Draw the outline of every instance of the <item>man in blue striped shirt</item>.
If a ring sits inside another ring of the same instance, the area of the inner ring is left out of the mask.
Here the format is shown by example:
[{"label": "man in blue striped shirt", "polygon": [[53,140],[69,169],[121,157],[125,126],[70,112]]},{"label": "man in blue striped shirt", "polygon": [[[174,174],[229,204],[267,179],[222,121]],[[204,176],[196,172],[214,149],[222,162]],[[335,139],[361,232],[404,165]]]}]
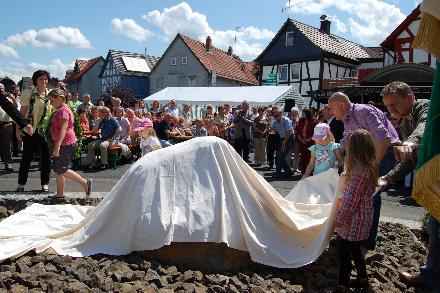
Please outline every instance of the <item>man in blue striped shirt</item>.
[{"label": "man in blue striped shirt", "polygon": [[[290,162],[294,143],[294,132],[291,121],[286,117],[282,116],[282,112],[278,107],[273,107],[272,110],[273,116],[275,119],[272,123],[270,128],[278,133],[280,137],[280,141],[278,146],[276,158],[276,173],[272,176],[276,178],[285,177],[289,177],[293,175],[293,171],[291,170],[289,162]],[[281,170],[284,170],[284,174],[281,173]]]}]

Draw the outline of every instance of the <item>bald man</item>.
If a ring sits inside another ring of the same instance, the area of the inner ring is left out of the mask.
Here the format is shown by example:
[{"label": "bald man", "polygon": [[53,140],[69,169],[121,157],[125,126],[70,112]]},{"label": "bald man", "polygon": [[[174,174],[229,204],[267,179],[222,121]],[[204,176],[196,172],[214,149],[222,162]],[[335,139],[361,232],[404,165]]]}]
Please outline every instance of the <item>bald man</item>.
[{"label": "bald man", "polygon": [[[349,100],[348,96],[341,92],[336,92],[329,98],[328,105],[331,113],[336,119],[344,121],[344,136],[340,143],[343,149],[344,148],[349,135],[360,128],[368,131],[372,134],[374,142],[376,159],[379,165],[379,172],[380,176],[387,174],[396,164],[394,156],[393,146],[401,143],[395,129],[382,111],[372,105],[362,104],[354,104]],[[374,211],[373,221],[369,238],[364,242],[364,246],[368,249],[374,250],[376,243],[376,238],[380,214],[381,202],[380,191],[374,195],[373,207]]]}]

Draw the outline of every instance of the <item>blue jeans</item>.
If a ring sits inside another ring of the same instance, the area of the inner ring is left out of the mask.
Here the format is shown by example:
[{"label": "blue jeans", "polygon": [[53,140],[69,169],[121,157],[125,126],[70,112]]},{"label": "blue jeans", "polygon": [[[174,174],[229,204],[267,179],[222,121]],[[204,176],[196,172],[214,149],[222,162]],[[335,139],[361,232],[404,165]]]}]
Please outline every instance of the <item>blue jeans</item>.
[{"label": "blue jeans", "polygon": [[291,157],[291,154],[294,143],[294,138],[295,137],[291,136],[290,137],[284,151],[281,150],[281,146],[284,139],[280,139],[280,142],[277,149],[276,160],[276,174],[281,174],[281,170],[284,170],[286,174],[293,174],[292,170],[291,170],[289,162],[286,159],[286,157],[289,153]]},{"label": "blue jeans", "polygon": [[429,236],[428,254],[427,255],[426,264],[420,267],[420,275],[426,285],[428,285],[435,292],[440,293],[440,225],[439,221],[435,219],[431,214],[428,220],[426,229]]},{"label": "blue jeans", "polygon": [[[374,194],[373,199],[373,220],[369,235],[369,238],[364,241],[363,244],[364,247],[370,250],[374,250],[376,246],[376,241],[378,229],[381,207],[381,190],[380,190]],[[383,176],[385,175],[396,166],[396,159],[395,161],[394,151],[392,145],[387,150],[382,160],[379,165],[379,176]]]}]

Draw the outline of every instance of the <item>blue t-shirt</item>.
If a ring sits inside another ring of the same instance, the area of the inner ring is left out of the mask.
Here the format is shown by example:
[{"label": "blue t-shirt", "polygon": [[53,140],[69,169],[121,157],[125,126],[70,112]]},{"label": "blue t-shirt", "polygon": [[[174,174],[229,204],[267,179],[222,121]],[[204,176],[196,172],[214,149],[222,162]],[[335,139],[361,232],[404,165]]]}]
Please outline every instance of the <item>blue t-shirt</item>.
[{"label": "blue t-shirt", "polygon": [[270,127],[276,129],[281,139],[284,139],[287,133],[293,134],[293,129],[291,121],[286,117],[282,116],[280,120],[278,121],[276,121],[276,119],[273,120]]},{"label": "blue t-shirt", "polygon": [[116,118],[110,116],[108,120],[101,120],[100,125],[99,123],[99,128],[101,131],[101,138],[104,140],[106,140],[114,136],[116,132],[117,128],[121,127],[120,126],[120,125]]},{"label": "blue t-shirt", "polygon": [[314,153],[315,157],[316,157],[314,169],[313,174],[315,175],[325,171],[333,167],[335,167],[336,162],[336,158],[335,149],[338,149],[340,147],[339,143],[333,143],[333,142],[325,146],[316,144],[309,147],[309,150]]}]

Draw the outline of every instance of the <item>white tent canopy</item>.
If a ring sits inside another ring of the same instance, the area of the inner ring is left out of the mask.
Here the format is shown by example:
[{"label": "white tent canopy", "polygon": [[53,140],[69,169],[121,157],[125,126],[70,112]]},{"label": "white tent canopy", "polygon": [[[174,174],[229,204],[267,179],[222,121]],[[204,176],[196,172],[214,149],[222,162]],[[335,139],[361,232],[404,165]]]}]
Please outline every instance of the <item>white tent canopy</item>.
[{"label": "white tent canopy", "polygon": [[215,106],[226,103],[233,105],[239,105],[245,100],[249,101],[252,106],[266,106],[272,104],[282,105],[287,97],[295,100],[295,104],[300,108],[305,107],[305,102],[295,87],[287,86],[244,86],[242,87],[168,87],[144,99],[145,104],[151,104],[152,101],[157,100],[162,104],[168,102],[172,99],[176,100],[178,104],[203,105],[211,104]]}]

